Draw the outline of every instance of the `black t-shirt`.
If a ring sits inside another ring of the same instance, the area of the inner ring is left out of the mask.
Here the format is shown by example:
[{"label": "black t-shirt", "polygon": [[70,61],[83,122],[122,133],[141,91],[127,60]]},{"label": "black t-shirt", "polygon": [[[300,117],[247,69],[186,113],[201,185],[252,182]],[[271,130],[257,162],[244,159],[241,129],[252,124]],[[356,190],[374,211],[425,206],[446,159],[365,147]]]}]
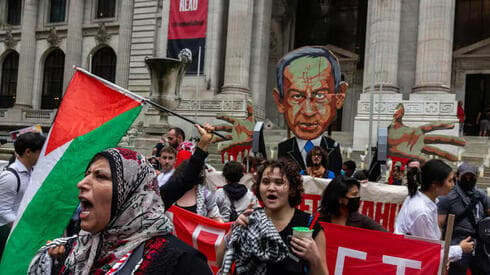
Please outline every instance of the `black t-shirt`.
[{"label": "black t-shirt", "polygon": [[[282,239],[288,247],[290,252],[293,256],[299,260],[298,262],[289,257],[282,261],[278,263],[271,263],[267,265],[267,274],[272,275],[281,275],[285,274],[292,275],[299,275],[308,274],[305,272],[307,269],[307,262],[295,255],[294,254],[291,249],[290,238],[289,236],[292,236],[292,227],[302,226],[306,227],[309,226],[311,215],[295,208],[295,212],[289,224],[279,233]],[[322,227],[316,222],[313,233],[313,238],[316,238]]]}]

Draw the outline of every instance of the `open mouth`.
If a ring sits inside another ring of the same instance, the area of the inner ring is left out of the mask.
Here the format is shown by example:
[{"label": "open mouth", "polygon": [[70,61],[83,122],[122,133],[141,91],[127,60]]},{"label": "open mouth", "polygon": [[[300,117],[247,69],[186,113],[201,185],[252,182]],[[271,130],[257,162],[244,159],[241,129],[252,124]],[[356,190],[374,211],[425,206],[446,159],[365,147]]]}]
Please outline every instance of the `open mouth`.
[{"label": "open mouth", "polygon": [[309,131],[316,129],[319,125],[319,123],[317,122],[305,123],[307,122],[301,122],[303,123],[299,123],[299,127],[304,130],[311,130]]},{"label": "open mouth", "polygon": [[278,196],[271,194],[267,196],[267,199],[270,200],[275,200],[278,198],[276,197]]},{"label": "open mouth", "polygon": [[79,197],[81,208],[80,217],[81,219],[85,218],[89,216],[91,211],[93,208],[93,204],[88,200],[84,198]]}]

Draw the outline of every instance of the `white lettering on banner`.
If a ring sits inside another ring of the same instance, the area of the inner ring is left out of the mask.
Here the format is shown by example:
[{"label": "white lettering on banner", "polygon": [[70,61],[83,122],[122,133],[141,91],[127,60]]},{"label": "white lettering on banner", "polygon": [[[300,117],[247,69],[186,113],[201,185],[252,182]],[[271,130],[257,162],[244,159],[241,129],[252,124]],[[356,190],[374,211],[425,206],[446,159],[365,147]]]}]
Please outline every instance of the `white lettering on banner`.
[{"label": "white lettering on banner", "polygon": [[347,248],[338,246],[338,250],[337,257],[335,267],[335,271],[334,275],[342,275],[343,271],[345,257],[349,257],[358,259],[362,260],[366,260],[367,257],[367,253],[362,251]]},{"label": "white lettering on banner", "polygon": [[180,0],[179,11],[181,12],[196,11],[198,8],[198,4],[199,0]]},{"label": "white lettering on banner", "polygon": [[[201,232],[211,233],[209,234],[217,235],[217,237],[214,244],[215,246],[215,252],[223,240],[224,237],[226,233],[224,230],[209,227],[199,224],[198,224],[194,231],[193,230],[192,237],[193,247],[198,250],[199,250],[198,243],[198,239]],[[212,261],[209,261],[211,264],[216,265],[216,263]]]},{"label": "white lettering on banner", "polygon": [[403,258],[395,257],[391,256],[383,255],[382,259],[383,263],[397,266],[396,275],[403,275],[405,274],[405,270],[406,268],[421,269],[421,261],[419,261]]}]

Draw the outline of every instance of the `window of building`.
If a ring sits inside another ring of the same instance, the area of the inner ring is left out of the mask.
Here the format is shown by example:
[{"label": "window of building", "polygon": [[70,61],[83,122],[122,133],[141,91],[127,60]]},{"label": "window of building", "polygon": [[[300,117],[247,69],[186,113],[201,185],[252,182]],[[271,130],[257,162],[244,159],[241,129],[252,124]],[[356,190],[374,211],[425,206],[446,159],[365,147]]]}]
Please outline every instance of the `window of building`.
[{"label": "window of building", "polygon": [[116,64],[117,58],[115,52],[109,47],[103,47],[95,52],[92,58],[92,73],[105,79],[114,83],[115,79]]},{"label": "window of building", "polygon": [[116,1],[114,0],[99,0],[97,1],[96,12],[96,18],[110,18],[115,17]]},{"label": "window of building", "polygon": [[21,13],[22,1],[20,0],[8,0],[7,5],[7,24],[12,25],[20,25],[21,19]]},{"label": "window of building", "polygon": [[66,0],[50,0],[49,23],[53,23],[58,22],[63,22],[65,21],[66,7]]},{"label": "window of building", "polygon": [[61,49],[55,49],[46,57],[44,66],[43,85],[41,107],[43,109],[54,109],[58,108],[61,101],[63,86],[63,81],[64,65],[65,55]]},{"label": "window of building", "polygon": [[18,65],[19,61],[19,55],[16,51],[12,51],[6,55],[4,59],[2,64],[1,77],[0,104],[0,108],[9,108],[13,106],[15,102],[16,91],[17,85]]}]

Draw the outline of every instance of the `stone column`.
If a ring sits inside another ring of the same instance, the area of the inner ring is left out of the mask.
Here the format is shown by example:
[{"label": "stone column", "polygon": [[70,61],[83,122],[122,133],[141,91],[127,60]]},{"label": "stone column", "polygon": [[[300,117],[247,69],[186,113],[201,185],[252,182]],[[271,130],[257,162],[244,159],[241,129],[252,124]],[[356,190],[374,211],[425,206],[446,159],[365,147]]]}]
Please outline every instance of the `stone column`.
[{"label": "stone column", "polygon": [[368,2],[368,17],[367,21],[366,50],[364,70],[363,90],[368,91],[372,90],[373,79],[372,70],[374,70],[375,77],[374,80],[374,88],[378,87],[381,83],[383,86],[383,91],[396,92],[399,90],[397,81],[400,28],[401,0],[373,0]]},{"label": "stone column", "polygon": [[255,107],[255,113],[259,116],[257,119],[265,119],[265,105],[267,96],[271,94],[271,91],[267,91],[268,67],[270,43],[272,1],[255,1],[255,16],[253,24],[252,45],[251,78],[250,82],[252,97]]},{"label": "stone column", "polygon": [[239,0],[230,0],[229,5],[228,24],[226,46],[225,69],[223,91],[226,95],[232,94],[247,95],[250,91],[249,80],[250,82],[250,65],[253,15],[254,1],[252,0],[247,1]]},{"label": "stone column", "polygon": [[15,106],[17,108],[32,108],[34,75],[34,65],[33,63],[36,59],[36,42],[35,33],[39,0],[25,0],[23,10],[21,32],[21,42],[20,49],[18,81]]},{"label": "stone column", "polygon": [[419,19],[417,49],[417,58],[415,82],[415,86],[412,92],[431,93],[450,92],[453,39],[454,18],[455,10],[455,0],[420,0],[419,13]]},{"label": "stone column", "polygon": [[85,1],[69,1],[68,21],[68,25],[66,41],[65,63],[64,70],[63,92],[65,91],[67,86],[73,75],[74,71],[73,66],[81,66],[82,62],[82,31],[83,17],[84,5]]},{"label": "stone column", "polygon": [[223,35],[225,20],[225,11],[226,1],[222,0],[210,0],[208,5],[209,19],[207,26],[206,48],[205,57],[205,64],[204,73],[208,75],[209,87],[215,94],[220,88],[220,82],[222,79],[224,66],[223,66],[225,47],[225,40]]},{"label": "stone column", "polygon": [[121,2],[121,13],[118,19],[119,25],[119,33],[118,50],[116,68],[116,84],[122,87],[126,88],[128,87],[129,73],[130,56],[131,46],[131,36],[133,17],[133,0],[127,0]]}]

